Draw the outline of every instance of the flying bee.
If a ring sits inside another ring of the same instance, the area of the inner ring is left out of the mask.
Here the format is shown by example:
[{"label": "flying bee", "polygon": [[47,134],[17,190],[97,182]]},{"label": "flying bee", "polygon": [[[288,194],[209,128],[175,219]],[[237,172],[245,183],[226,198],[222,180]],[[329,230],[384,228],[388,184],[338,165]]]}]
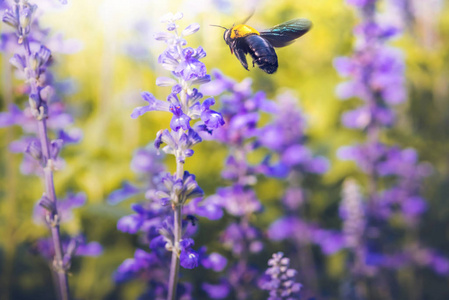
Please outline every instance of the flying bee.
[{"label": "flying bee", "polygon": [[228,29],[224,27],[224,39],[227,45],[229,45],[231,53],[235,55],[245,69],[248,70],[248,64],[245,56],[249,53],[253,60],[253,68],[256,63],[259,68],[269,74],[276,72],[278,65],[278,59],[274,47],[283,47],[288,45],[296,39],[300,37],[310,30],[312,23],[307,19],[295,19],[280,24],[268,29],[259,32],[254,28],[244,24],[235,25]]}]

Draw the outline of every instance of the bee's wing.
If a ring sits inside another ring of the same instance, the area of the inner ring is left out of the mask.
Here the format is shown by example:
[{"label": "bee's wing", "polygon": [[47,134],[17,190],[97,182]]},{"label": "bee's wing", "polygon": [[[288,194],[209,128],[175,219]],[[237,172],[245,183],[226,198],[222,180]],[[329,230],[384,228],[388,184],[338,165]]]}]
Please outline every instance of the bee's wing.
[{"label": "bee's wing", "polygon": [[275,26],[266,30],[260,31],[260,36],[268,41],[275,47],[282,47],[286,46],[291,43],[296,39],[300,37],[310,30],[312,26],[312,22],[307,19],[294,19]]}]

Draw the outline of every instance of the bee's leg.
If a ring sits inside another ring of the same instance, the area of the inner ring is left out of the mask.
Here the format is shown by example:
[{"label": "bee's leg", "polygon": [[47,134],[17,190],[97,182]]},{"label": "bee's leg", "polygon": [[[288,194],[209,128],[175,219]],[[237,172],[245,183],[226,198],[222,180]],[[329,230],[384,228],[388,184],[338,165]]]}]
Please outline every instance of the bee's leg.
[{"label": "bee's leg", "polygon": [[236,56],[241,63],[244,68],[249,71],[245,53],[242,49],[237,49],[239,48],[235,49],[234,48],[234,52]]}]

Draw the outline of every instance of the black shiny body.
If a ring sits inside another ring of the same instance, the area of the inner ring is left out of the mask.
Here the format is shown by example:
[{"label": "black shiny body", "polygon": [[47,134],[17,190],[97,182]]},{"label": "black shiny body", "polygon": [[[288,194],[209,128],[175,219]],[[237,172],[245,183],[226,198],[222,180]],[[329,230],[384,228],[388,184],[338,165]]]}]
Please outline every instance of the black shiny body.
[{"label": "black shiny body", "polygon": [[246,58],[246,54],[250,54],[253,60],[253,67],[255,63],[262,70],[269,74],[276,72],[278,65],[278,59],[276,53],[274,49],[268,41],[263,38],[259,35],[255,34],[252,34],[245,37],[240,38],[236,39],[232,42],[233,49],[236,56],[239,60],[245,69],[248,70],[248,66]]},{"label": "black shiny body", "polygon": [[310,30],[312,23],[306,19],[294,19],[259,32],[253,28],[247,25],[237,25],[225,30],[223,38],[230,48],[231,53],[235,54],[238,59],[244,68],[248,71],[248,64],[245,56],[249,53],[253,60],[253,67],[256,63],[260,69],[269,74],[273,74],[278,69],[278,59],[274,47],[283,47],[288,45],[296,39],[300,37]]}]

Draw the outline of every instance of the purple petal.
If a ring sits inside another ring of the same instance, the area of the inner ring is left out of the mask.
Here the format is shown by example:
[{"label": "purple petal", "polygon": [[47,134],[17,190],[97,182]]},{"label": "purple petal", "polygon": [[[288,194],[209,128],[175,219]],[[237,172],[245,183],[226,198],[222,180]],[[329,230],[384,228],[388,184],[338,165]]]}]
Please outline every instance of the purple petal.
[{"label": "purple petal", "polygon": [[76,255],[79,256],[90,256],[94,257],[99,256],[102,254],[103,250],[103,248],[100,243],[96,242],[89,242],[91,243],[80,245],[79,245],[76,251]]},{"label": "purple petal", "polygon": [[228,283],[224,282],[223,282],[219,284],[215,284],[203,283],[202,286],[203,290],[207,293],[209,298],[214,299],[223,299],[227,297],[229,295],[231,288]]},{"label": "purple petal", "polygon": [[215,272],[219,272],[223,270],[226,267],[227,263],[227,259],[223,256],[217,253],[213,252],[206,258],[201,261],[201,263],[205,268],[214,270]]},{"label": "purple petal", "polygon": [[139,215],[135,214],[133,215],[125,216],[120,219],[117,223],[117,229],[123,232],[126,232],[131,234],[135,234],[140,228],[142,224],[142,219]]},{"label": "purple petal", "polygon": [[187,36],[192,34],[196,32],[200,29],[200,25],[197,23],[193,23],[188,26],[182,31],[182,35],[185,36]]},{"label": "purple petal", "polygon": [[141,191],[136,187],[132,185],[128,182],[124,182],[123,181],[122,188],[115,191],[110,194],[107,200],[108,204],[112,205],[116,205],[121,202],[135,195]]},{"label": "purple petal", "polygon": [[179,256],[180,261],[180,265],[184,268],[188,269],[192,269],[197,267],[199,262],[199,257],[198,253],[193,250],[189,249],[188,251],[181,251],[180,258]]}]

